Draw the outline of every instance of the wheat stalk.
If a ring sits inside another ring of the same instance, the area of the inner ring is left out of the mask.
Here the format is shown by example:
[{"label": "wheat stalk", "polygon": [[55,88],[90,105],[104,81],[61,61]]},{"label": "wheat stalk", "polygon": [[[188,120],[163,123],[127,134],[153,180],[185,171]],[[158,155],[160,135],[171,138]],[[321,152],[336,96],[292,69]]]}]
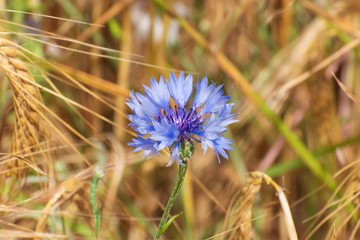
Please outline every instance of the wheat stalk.
[{"label": "wheat stalk", "polygon": [[[41,95],[38,88],[34,85],[35,81],[26,64],[17,57],[22,55],[17,45],[3,38],[0,38],[0,68],[5,74],[10,84],[13,95],[13,103],[15,115],[15,124],[12,137],[11,148],[11,154],[18,156],[14,161],[9,161],[0,165],[0,169],[8,174],[0,176],[0,183],[10,176],[16,176],[16,181],[20,183],[28,169],[29,164],[24,163],[24,159],[33,164],[38,165],[41,159],[35,152],[41,153],[47,160],[51,160],[51,154],[45,149],[50,149],[50,132],[43,120],[45,116],[43,108],[39,103],[43,103]],[[50,161],[48,161],[48,166],[51,166]],[[49,169],[46,170],[49,174]]]}]

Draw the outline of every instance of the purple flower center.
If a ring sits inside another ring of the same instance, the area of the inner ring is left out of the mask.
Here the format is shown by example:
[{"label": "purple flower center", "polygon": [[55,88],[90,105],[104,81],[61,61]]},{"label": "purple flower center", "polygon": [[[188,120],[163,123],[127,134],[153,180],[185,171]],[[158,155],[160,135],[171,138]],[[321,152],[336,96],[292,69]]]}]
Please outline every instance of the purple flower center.
[{"label": "purple flower center", "polygon": [[174,108],[170,107],[168,111],[162,110],[161,116],[158,116],[157,120],[166,119],[170,123],[175,123],[180,134],[180,140],[183,141],[194,140],[200,143],[200,140],[195,138],[194,134],[198,133],[203,129],[204,120],[201,116],[197,111],[196,108],[190,108],[190,110],[182,107],[179,108],[176,104]]}]

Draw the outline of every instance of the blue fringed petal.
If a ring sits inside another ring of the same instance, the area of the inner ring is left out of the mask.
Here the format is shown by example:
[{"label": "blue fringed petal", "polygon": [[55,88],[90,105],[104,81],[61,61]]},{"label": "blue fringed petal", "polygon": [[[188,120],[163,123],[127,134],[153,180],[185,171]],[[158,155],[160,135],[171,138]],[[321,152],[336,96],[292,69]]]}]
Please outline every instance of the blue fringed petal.
[{"label": "blue fringed petal", "polygon": [[170,95],[166,84],[163,78],[164,77],[161,77],[159,83],[155,80],[152,77],[150,80],[151,84],[151,88],[144,86],[145,90],[145,95],[155,104],[161,109],[163,109],[166,111],[169,109]]},{"label": "blue fringed petal", "polygon": [[128,146],[135,147],[134,152],[143,151],[144,151],[143,155],[145,156],[143,157],[151,158],[153,155],[158,154],[157,147],[155,147],[159,144],[155,142],[150,139],[145,139],[141,137],[139,137],[135,139],[132,139],[132,142],[127,145],[130,145]]},{"label": "blue fringed petal", "polygon": [[198,108],[208,101],[208,99],[214,88],[214,84],[208,86],[208,81],[207,77],[204,77],[202,80],[197,82],[196,91],[194,99],[193,106],[194,108]]},{"label": "blue fringed petal", "polygon": [[192,75],[188,75],[185,79],[185,76],[183,72],[182,72],[177,80],[176,76],[172,73],[170,73],[170,80],[167,84],[168,88],[169,91],[171,96],[179,107],[185,107],[186,104],[192,93],[193,87],[193,80]]},{"label": "blue fringed petal", "polygon": [[221,90],[221,89],[223,85],[221,85],[215,88],[215,85],[213,90],[210,94],[208,98],[208,100],[203,108],[202,107],[201,114],[203,114],[218,113],[220,108],[222,108],[230,98],[231,97],[225,96],[223,96],[223,90]]}]

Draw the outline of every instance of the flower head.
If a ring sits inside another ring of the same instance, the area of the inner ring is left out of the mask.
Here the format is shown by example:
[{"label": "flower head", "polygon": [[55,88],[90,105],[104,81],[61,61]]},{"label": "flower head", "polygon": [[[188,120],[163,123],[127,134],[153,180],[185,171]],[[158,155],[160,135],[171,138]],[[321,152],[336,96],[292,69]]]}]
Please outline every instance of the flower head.
[{"label": "flower head", "polygon": [[197,83],[194,90],[192,75],[186,75],[182,72],[178,78],[172,73],[170,75],[170,80],[164,80],[161,76],[159,82],[153,79],[150,82],[150,87],[144,85],[145,93],[143,94],[131,92],[127,104],[131,109],[133,113],[129,115],[130,125],[138,134],[137,138],[133,139],[129,146],[135,147],[135,152],[143,150],[145,155],[149,158],[158,153],[165,148],[169,148],[171,152],[170,159],[168,166],[175,160],[181,164],[190,157],[194,149],[194,143],[201,143],[204,153],[210,148],[214,150],[219,161],[221,156],[227,159],[227,154],[225,150],[231,150],[231,146],[232,141],[222,136],[228,125],[236,121],[234,118],[236,114],[231,114],[232,104],[226,102],[231,98],[223,95],[222,85],[218,86],[213,83],[209,85],[207,77],[197,81]]}]

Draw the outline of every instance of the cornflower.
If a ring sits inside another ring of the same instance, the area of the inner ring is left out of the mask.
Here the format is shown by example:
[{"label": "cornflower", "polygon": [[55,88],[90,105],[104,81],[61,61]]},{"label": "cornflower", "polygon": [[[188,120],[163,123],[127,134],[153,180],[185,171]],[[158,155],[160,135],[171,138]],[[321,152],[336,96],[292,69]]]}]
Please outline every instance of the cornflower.
[{"label": "cornflower", "polygon": [[221,156],[227,159],[228,157],[226,150],[231,150],[231,140],[226,138],[222,135],[225,132],[228,125],[236,121],[234,118],[236,114],[231,113],[233,104],[228,103],[230,97],[224,96],[223,85],[217,86],[212,82],[209,86],[207,77],[197,81],[194,89],[192,75],[186,75],[182,72],[178,78],[172,73],[170,73],[170,80],[165,79],[161,76],[159,82],[152,78],[150,80],[150,87],[144,85],[145,93],[142,94],[132,91],[127,103],[133,113],[129,115],[130,125],[137,133],[137,138],[132,139],[132,142],[128,145],[135,148],[134,152],[143,151],[145,157],[150,158],[167,147],[170,151],[170,159],[167,166],[170,166],[174,160],[181,165],[192,155],[195,147],[195,143],[201,143],[204,154],[208,148],[213,149],[219,161]]}]

